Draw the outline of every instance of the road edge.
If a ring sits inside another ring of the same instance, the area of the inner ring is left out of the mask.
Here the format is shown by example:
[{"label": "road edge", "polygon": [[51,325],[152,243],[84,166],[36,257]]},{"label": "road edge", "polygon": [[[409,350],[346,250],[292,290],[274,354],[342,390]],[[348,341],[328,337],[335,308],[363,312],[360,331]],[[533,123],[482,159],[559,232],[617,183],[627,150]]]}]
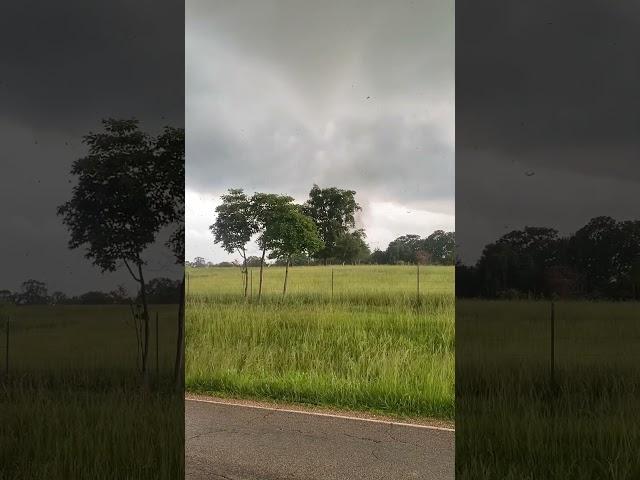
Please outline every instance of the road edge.
[{"label": "road edge", "polygon": [[405,427],[426,429],[450,432],[455,432],[454,423],[436,419],[403,419],[364,412],[349,411],[333,409],[326,407],[319,407],[295,404],[241,399],[233,399],[197,394],[185,393],[185,401],[213,404],[281,412],[341,419],[385,424]]}]

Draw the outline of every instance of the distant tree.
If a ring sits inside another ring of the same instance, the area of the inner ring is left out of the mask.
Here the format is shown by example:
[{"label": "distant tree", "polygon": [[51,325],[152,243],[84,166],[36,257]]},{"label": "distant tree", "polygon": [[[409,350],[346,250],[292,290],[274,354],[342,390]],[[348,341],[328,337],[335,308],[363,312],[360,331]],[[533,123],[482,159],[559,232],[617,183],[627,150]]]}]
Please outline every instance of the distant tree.
[{"label": "distant tree", "polygon": [[358,230],[341,234],[336,241],[334,251],[336,259],[341,262],[344,263],[356,264],[368,258],[370,254],[369,248],[365,241],[365,235],[364,230]]},{"label": "distant tree", "polygon": [[108,293],[103,292],[99,291],[90,291],[80,295],[77,300],[78,304],[89,305],[107,305],[115,303],[113,297]]},{"label": "distant tree", "polygon": [[242,189],[229,189],[227,194],[221,196],[222,202],[216,209],[217,216],[215,223],[209,227],[214,236],[214,243],[220,243],[225,251],[229,253],[236,252],[240,254],[243,260],[243,276],[244,295],[247,296],[248,287],[246,246],[258,229],[253,211],[251,202]]},{"label": "distant tree", "polygon": [[286,293],[289,269],[292,256],[302,254],[313,255],[323,247],[323,241],[319,238],[316,226],[311,218],[302,213],[301,207],[291,204],[282,204],[274,211],[269,228],[271,254],[268,258],[285,259],[285,273],[283,287],[283,297]]},{"label": "distant tree", "polygon": [[193,267],[197,268],[201,268],[206,266],[206,262],[205,258],[201,257],[195,257],[193,262],[192,265]]},{"label": "distant tree", "polygon": [[617,221],[610,217],[603,216],[591,219],[585,226],[580,229],[569,239],[568,254],[570,261],[584,276],[586,290],[595,296],[604,296],[617,290],[615,285],[620,278],[622,263],[622,255],[624,240],[624,235]]},{"label": "distant tree", "polygon": [[175,199],[169,192],[173,187],[165,183],[166,175],[161,170],[166,167],[166,162],[158,160],[156,141],[139,129],[137,120],[124,120],[108,119],[103,121],[104,132],[97,133],[91,132],[82,139],[89,149],[88,155],[75,161],[70,172],[79,178],[70,200],[59,207],[58,212],[71,234],[69,245],[71,249],[86,247],[85,256],[103,271],[115,271],[121,261],[131,276],[139,285],[144,327],[142,350],[142,373],[147,379],[147,362],[149,346],[149,315],[145,279],[143,271],[143,253],[155,240],[160,229],[175,221],[176,215]]},{"label": "distant tree", "polygon": [[129,303],[131,299],[129,293],[124,285],[118,285],[115,290],[111,291],[110,294],[113,300],[113,303],[120,304],[124,304]]},{"label": "distant tree", "polygon": [[182,280],[176,280],[160,277],[162,278],[154,278],[148,282],[147,291],[148,300],[150,304],[177,304],[180,300],[180,290],[182,287]]},{"label": "distant tree", "polygon": [[423,243],[419,235],[412,234],[408,234],[399,237],[392,241],[389,245],[386,252],[389,263],[395,264],[400,262],[407,263],[415,263],[416,253],[423,247]]},{"label": "distant tree", "polygon": [[388,257],[386,252],[381,250],[377,247],[371,254],[370,259],[370,263],[375,264],[380,264],[380,265],[389,263]]},{"label": "distant tree", "polygon": [[247,259],[247,266],[250,267],[259,267],[261,263],[261,257],[257,256],[249,256]]},{"label": "distant tree", "polygon": [[321,188],[314,184],[309,194],[309,198],[304,207],[304,213],[313,219],[317,227],[319,235],[325,245],[316,255],[326,264],[329,259],[336,256],[336,245],[339,238],[348,233],[355,227],[355,213],[361,210],[355,199],[356,192],[352,190],[345,190],[333,187],[329,188]]},{"label": "distant tree", "polygon": [[259,278],[258,301],[261,297],[263,284],[263,275],[266,253],[275,247],[279,239],[279,226],[275,220],[284,213],[281,213],[290,208],[293,198],[285,195],[261,193],[255,193],[251,198],[250,205],[252,216],[259,234],[258,239],[258,245],[262,253],[261,258]]},{"label": "distant tree", "polygon": [[442,230],[436,230],[422,241],[421,250],[429,252],[432,262],[441,265],[453,265],[455,262],[455,232],[446,232]]},{"label": "distant tree", "polygon": [[17,303],[21,305],[45,305],[49,303],[50,299],[48,295],[48,290],[45,283],[36,280],[30,279],[22,283],[20,292],[17,296]]},{"label": "distant tree", "polygon": [[53,305],[59,305],[64,304],[68,302],[68,298],[65,293],[58,291],[56,291],[51,294],[50,300]]}]

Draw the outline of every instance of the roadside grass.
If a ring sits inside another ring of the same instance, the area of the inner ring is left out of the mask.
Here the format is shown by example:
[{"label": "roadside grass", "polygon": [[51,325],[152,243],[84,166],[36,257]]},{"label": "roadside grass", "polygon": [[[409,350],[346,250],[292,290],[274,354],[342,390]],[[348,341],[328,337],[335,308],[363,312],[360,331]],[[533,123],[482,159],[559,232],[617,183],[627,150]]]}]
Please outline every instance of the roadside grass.
[{"label": "roadside grass", "polygon": [[517,301],[510,302],[462,301],[457,304],[456,323],[458,338],[456,357],[456,479],[529,479],[552,478],[575,479],[640,479],[640,458],[636,447],[640,444],[640,348],[640,305],[636,303],[590,302],[556,302],[555,382],[551,380],[550,349],[550,303]]},{"label": "roadside grass", "polygon": [[[290,270],[290,286],[286,298],[281,295],[282,268],[272,267],[265,269],[264,297],[257,303],[257,274],[253,278],[254,295],[253,302],[242,297],[242,280],[238,269],[230,268],[190,269],[186,314],[186,389],[194,393],[274,400],[369,411],[400,416],[452,419],[454,415],[454,328],[453,267],[429,267],[421,269],[421,294],[419,304],[416,295],[416,267],[341,267],[295,267]],[[334,269],[334,296],[331,296],[331,269]]]},{"label": "roadside grass", "polygon": [[157,306],[152,309],[159,312],[159,376],[155,372],[155,323],[152,321],[149,367],[152,388],[143,388],[137,371],[135,334],[128,307],[116,306],[57,306],[53,307],[19,307],[2,313],[11,317],[9,377],[5,378],[4,319],[0,318],[0,473],[1,479],[60,479],[81,478],[104,479],[174,479],[184,475],[183,445],[184,441],[184,415],[182,394],[175,392],[172,383],[176,328],[176,306]]}]

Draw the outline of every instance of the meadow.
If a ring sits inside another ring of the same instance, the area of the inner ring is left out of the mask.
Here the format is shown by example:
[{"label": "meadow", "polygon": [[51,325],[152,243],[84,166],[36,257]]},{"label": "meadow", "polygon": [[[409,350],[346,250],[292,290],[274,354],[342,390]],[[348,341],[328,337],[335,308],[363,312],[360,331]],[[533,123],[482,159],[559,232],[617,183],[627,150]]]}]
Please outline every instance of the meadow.
[{"label": "meadow", "polygon": [[185,347],[185,384],[188,391],[205,394],[282,401],[368,411],[406,417],[431,417],[452,420],[454,415],[454,267],[427,266],[420,269],[420,296],[417,291],[416,266],[320,266],[290,267],[288,293],[282,296],[284,268],[271,266],[265,269],[262,299],[258,300],[258,269],[252,269],[248,299],[243,296],[242,276],[239,268],[206,268],[188,269]]},{"label": "meadow", "polygon": [[[151,388],[142,388],[136,357],[136,335],[128,306],[42,306],[3,308],[0,316],[0,479],[58,479],[81,478],[110,479],[173,479],[184,475],[183,455],[184,427],[183,399],[181,393],[176,394],[172,382],[176,332],[176,306],[164,305],[151,307],[159,314],[158,359],[156,370],[155,321],[152,320],[150,362]],[[9,350],[9,376],[5,376],[5,320],[11,318]]]},{"label": "meadow", "polygon": [[456,479],[530,479],[551,478],[574,479],[640,479],[640,459],[636,453],[640,441],[640,376],[637,371],[640,360],[640,307],[639,303],[570,301],[555,302],[555,353],[553,378],[551,368],[551,304],[544,301],[458,301],[456,308],[457,349],[456,356]]}]

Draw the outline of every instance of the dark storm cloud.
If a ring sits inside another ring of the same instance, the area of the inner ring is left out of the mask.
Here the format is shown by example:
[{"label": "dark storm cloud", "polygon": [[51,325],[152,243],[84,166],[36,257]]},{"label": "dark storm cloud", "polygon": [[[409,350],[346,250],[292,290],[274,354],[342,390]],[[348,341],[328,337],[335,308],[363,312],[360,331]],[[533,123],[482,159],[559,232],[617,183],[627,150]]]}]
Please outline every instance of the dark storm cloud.
[{"label": "dark storm cloud", "polygon": [[[454,192],[454,82],[453,1],[410,2],[334,1],[213,2],[191,1],[187,3],[186,77],[187,153],[186,177],[187,189],[197,193],[218,195],[227,188],[238,186],[249,190],[284,191],[302,200],[314,183],[355,189],[363,206],[386,202],[453,216]],[[406,222],[397,235],[413,231],[426,234],[427,225],[417,220]]]},{"label": "dark storm cloud", "polygon": [[[182,126],[184,122],[184,50],[183,3],[173,1],[151,2],[46,2],[25,1],[6,3],[0,18],[0,137],[3,145],[0,196],[3,242],[0,288],[16,288],[23,279],[34,278],[48,282],[50,288],[75,293],[92,289],[108,289],[127,278],[123,275],[101,276],[78,251],[67,251],[68,234],[56,214],[56,206],[70,198],[73,183],[68,174],[72,162],[87,152],[81,143],[82,135],[101,128],[100,119],[107,117],[138,117],[144,129],[156,131],[164,125]],[[160,249],[150,255],[153,259],[151,268],[159,272],[169,260]]]},{"label": "dark storm cloud", "polygon": [[640,98],[637,94],[640,71],[636,48],[640,40],[640,6],[635,2],[610,2],[590,0],[583,2],[537,2],[529,4],[497,1],[475,2],[464,0],[457,8],[456,173],[456,215],[458,238],[468,258],[476,258],[482,245],[508,230],[529,225],[554,226],[567,233],[583,225],[589,218],[599,215],[609,215],[622,219],[639,217],[635,199],[640,179],[639,156]]}]

